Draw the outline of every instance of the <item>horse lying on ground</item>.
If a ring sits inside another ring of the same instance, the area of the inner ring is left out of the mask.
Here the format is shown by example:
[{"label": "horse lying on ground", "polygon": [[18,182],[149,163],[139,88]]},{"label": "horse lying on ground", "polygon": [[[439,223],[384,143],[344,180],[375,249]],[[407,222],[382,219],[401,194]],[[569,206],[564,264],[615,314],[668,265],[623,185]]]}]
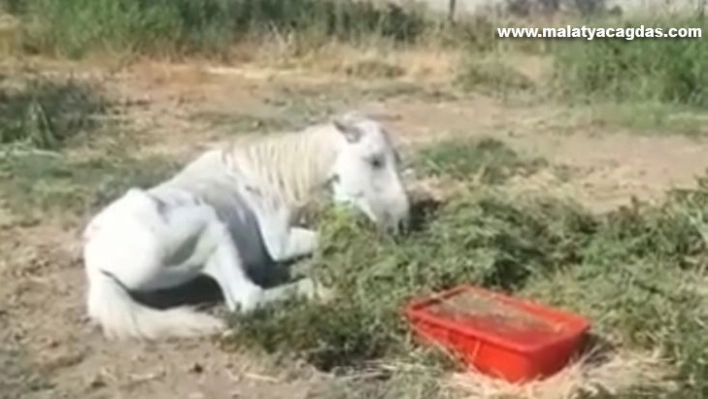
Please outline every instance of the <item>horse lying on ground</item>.
[{"label": "horse lying on ground", "polygon": [[299,132],[266,136],[247,143],[226,146],[207,151],[169,180],[149,189],[132,188],[91,219],[83,233],[85,269],[88,281],[87,309],[89,317],[100,325],[107,338],[131,338],[186,337],[217,333],[226,327],[223,320],[185,306],[165,310],[153,309],[134,300],[132,294],[176,287],[203,275],[213,278],[220,288],[229,311],[249,312],[265,304],[299,295],[314,296],[314,282],[308,278],[273,288],[262,288],[247,275],[248,268],[262,268],[270,262],[283,262],[310,254],[319,246],[317,232],[291,225],[291,214],[311,202],[319,189],[330,188],[336,203],[348,204],[361,211],[371,220],[394,234],[406,227],[410,217],[410,203],[400,178],[398,154],[393,147],[388,133],[379,123],[367,118],[348,115],[329,123],[310,127]]}]

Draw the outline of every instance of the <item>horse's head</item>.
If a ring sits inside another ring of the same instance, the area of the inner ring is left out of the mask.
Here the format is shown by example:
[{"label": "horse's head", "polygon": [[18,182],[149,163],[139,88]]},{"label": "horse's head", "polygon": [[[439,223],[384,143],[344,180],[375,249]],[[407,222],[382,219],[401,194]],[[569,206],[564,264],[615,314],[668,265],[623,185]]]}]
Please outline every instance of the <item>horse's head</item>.
[{"label": "horse's head", "polygon": [[344,140],[334,164],[333,175],[334,200],[339,203],[348,203],[359,209],[374,222],[391,232],[397,233],[406,228],[410,219],[410,202],[400,177],[399,164],[399,156],[392,144],[389,135],[380,123],[373,120],[352,115],[347,115],[334,121],[333,125]]}]

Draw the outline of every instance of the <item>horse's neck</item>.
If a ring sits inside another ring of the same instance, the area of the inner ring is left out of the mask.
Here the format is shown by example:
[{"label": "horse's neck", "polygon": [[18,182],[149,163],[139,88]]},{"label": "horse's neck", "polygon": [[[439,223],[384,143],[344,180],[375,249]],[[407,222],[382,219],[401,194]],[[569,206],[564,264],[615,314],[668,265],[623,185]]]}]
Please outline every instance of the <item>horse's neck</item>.
[{"label": "horse's neck", "polygon": [[304,206],[312,200],[315,195],[323,189],[329,179],[333,164],[340,149],[340,144],[336,140],[337,136],[330,131],[331,127],[327,125],[321,125],[296,133],[287,134],[267,139],[251,148],[248,155],[250,163],[257,171],[257,178],[274,190],[283,201],[294,207]]}]

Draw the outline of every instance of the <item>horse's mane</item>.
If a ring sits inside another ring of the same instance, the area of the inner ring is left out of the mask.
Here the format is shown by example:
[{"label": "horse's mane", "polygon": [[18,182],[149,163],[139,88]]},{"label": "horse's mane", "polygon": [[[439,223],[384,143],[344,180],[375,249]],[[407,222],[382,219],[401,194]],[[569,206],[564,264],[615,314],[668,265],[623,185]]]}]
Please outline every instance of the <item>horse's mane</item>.
[{"label": "horse's mane", "polygon": [[259,189],[272,190],[282,200],[291,205],[303,205],[311,200],[314,191],[325,183],[332,165],[336,157],[336,141],[337,135],[332,124],[320,124],[295,132],[272,133],[260,136],[243,136],[229,143],[222,151],[228,165],[234,165],[259,183]]}]

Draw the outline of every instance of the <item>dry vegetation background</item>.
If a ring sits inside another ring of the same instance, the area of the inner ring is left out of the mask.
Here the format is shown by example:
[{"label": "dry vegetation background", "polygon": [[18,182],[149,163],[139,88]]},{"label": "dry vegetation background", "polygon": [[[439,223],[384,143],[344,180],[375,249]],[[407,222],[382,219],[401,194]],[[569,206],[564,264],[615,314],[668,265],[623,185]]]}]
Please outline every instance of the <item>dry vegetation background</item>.
[{"label": "dry vegetation background", "polygon": [[[507,2],[492,14],[457,18],[453,24],[420,8],[339,0],[0,0],[0,398],[394,398],[491,397],[701,398],[707,395],[708,359],[706,264],[708,189],[705,126],[708,97],[708,47],[705,40],[498,40],[493,28],[512,25],[705,26],[701,15],[623,15],[602,2]],[[233,334],[213,339],[151,343],[108,343],[84,318],[84,281],[78,235],[87,218],[131,185],[147,186],[163,178],[212,142],[244,133],[295,129],[353,108],[377,113],[399,134],[413,189],[433,197],[415,232],[398,241],[376,236],[365,222],[329,211],[315,216],[326,245],[311,259],[293,269],[308,268],[339,291],[339,300],[326,304],[291,303],[233,320]],[[457,367],[441,354],[415,346],[399,313],[406,299],[460,283],[472,282],[576,311],[592,318],[601,354],[591,359],[599,368],[577,368],[548,384],[516,393],[492,381],[456,376]]]}]

